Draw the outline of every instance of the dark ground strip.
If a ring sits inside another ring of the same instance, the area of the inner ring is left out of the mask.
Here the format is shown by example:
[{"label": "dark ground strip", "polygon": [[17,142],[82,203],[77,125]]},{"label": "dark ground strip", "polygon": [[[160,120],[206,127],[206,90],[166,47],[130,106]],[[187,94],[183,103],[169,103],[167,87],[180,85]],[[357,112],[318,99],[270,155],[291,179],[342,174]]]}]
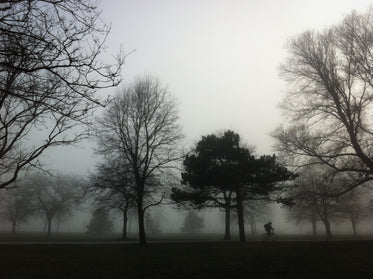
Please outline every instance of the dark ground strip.
[{"label": "dark ground strip", "polygon": [[373,278],[373,241],[345,241],[321,242],[279,242],[269,243],[253,242],[242,244],[235,242],[179,243],[152,243],[145,247],[141,247],[137,244],[99,245],[76,245],[72,244],[60,245],[51,244],[47,245],[0,245],[0,278],[117,278],[258,278]]}]

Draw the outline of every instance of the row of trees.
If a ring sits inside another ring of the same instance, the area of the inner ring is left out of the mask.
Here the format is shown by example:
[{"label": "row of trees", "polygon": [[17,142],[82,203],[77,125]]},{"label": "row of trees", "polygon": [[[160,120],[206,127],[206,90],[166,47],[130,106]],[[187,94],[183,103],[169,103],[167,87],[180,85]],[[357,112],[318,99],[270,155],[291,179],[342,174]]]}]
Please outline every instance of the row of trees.
[{"label": "row of trees", "polygon": [[306,31],[288,41],[288,58],[280,67],[282,76],[288,84],[288,90],[281,107],[291,122],[287,127],[281,126],[273,134],[276,141],[276,148],[288,166],[299,173],[298,187],[289,193],[296,200],[296,205],[291,210],[291,218],[298,220],[307,219],[312,222],[315,233],[317,220],[321,220],[325,227],[327,236],[331,238],[330,219],[339,218],[341,214],[348,215],[355,234],[357,225],[365,215],[369,202],[370,185],[373,178],[373,130],[371,116],[373,101],[373,71],[372,65],[373,33],[372,8],[363,13],[353,12],[345,17],[340,23],[320,31]]},{"label": "row of trees", "polygon": [[45,225],[44,229],[50,237],[51,233],[53,220],[57,225],[57,232],[60,225],[66,218],[70,217],[75,209],[77,209],[81,199],[80,186],[83,182],[76,177],[64,176],[52,176],[36,173],[19,180],[13,187],[1,192],[0,197],[0,216],[12,224],[12,234],[16,233],[16,229],[19,224],[27,221],[31,217],[37,216],[42,218]]},{"label": "row of trees", "polygon": [[[290,85],[282,107],[292,121],[289,127],[280,127],[273,134],[277,144],[277,149],[289,169],[280,164],[274,155],[254,156],[253,149],[242,144],[239,135],[229,130],[221,134],[204,136],[187,156],[180,152],[182,136],[177,113],[177,101],[158,80],[148,77],[138,80],[124,88],[109,103],[96,95],[99,89],[119,85],[124,56],[119,54],[115,62],[107,65],[102,62],[105,39],[110,30],[109,26],[103,25],[94,2],[65,0],[6,1],[0,1],[0,37],[2,42],[0,53],[0,188],[8,187],[15,182],[21,171],[33,167],[42,167],[37,159],[48,147],[74,143],[88,136],[88,130],[74,129],[82,124],[93,129],[97,144],[97,154],[102,156],[102,160],[84,187],[86,198],[104,208],[121,210],[125,225],[129,210],[136,211],[138,222],[140,244],[146,244],[145,217],[147,208],[163,203],[168,196],[178,204],[195,208],[214,207],[224,210],[226,214],[226,239],[230,238],[230,210],[237,211],[240,240],[245,241],[244,221],[245,217],[244,208],[254,205],[258,200],[289,204],[295,202],[300,208],[305,204],[325,204],[373,180],[373,132],[370,114],[373,99],[372,68],[373,28],[372,9],[363,14],[353,13],[345,17],[341,23],[326,29],[322,32],[308,31],[289,41],[289,58],[281,67],[281,74]],[[323,171],[322,180],[310,182],[313,175],[308,166],[319,165]],[[102,116],[93,123],[90,112],[102,105],[108,105]],[[30,145],[25,143],[36,129],[43,138]],[[298,187],[288,192],[289,182],[296,177],[295,173],[299,174]],[[328,221],[318,206],[317,215],[324,224],[329,236]],[[178,168],[183,159],[182,186],[178,185]],[[35,192],[35,199],[39,201],[43,195],[53,195]],[[38,185],[55,183],[38,181]],[[47,221],[54,217],[46,214]]]},{"label": "row of trees", "polygon": [[[110,31],[110,26],[104,24],[97,8],[97,1],[86,0],[82,1],[68,0],[57,1],[47,0],[29,0],[11,1],[6,0],[0,2],[0,85],[0,188],[4,188],[14,183],[22,171],[26,171],[29,167],[42,167],[37,159],[48,147],[75,143],[87,137],[92,126],[92,113],[98,106],[106,106],[109,102],[97,94],[99,89],[117,86],[121,80],[121,72],[125,56],[120,52],[112,63],[107,64],[103,63],[106,38]],[[147,208],[162,202],[165,196],[162,186],[169,181],[170,165],[181,156],[175,147],[182,137],[178,126],[175,101],[157,81],[148,79],[123,90],[128,93],[116,96],[106,112],[104,117],[98,121],[97,136],[99,146],[97,152],[105,157],[105,164],[125,167],[119,170],[121,182],[115,181],[111,191],[104,185],[95,198],[110,200],[111,206],[122,210],[124,216],[129,207],[134,206],[137,210],[141,243],[146,243],[144,217]],[[44,138],[34,139],[33,144],[23,144],[36,132]],[[107,199],[108,195],[115,196],[115,199]],[[99,172],[95,177],[102,179]]]},{"label": "row of trees", "polygon": [[[102,61],[105,40],[110,30],[109,26],[102,24],[95,2],[66,0],[58,1],[40,0],[31,1],[21,0],[19,1],[1,1],[0,36],[3,43],[0,49],[0,109],[0,138],[0,189],[10,185],[17,179],[21,171],[34,166],[41,167],[37,158],[48,148],[56,145],[69,144],[79,141],[87,136],[87,130],[81,131],[74,128],[82,124],[91,125],[91,113],[96,107],[109,104],[96,94],[99,89],[118,85],[120,81],[120,72],[125,58],[120,53],[114,63],[105,65]],[[150,207],[162,203],[167,195],[167,186],[178,184],[173,171],[182,157],[178,146],[182,137],[178,123],[176,101],[158,81],[150,78],[145,78],[124,89],[112,100],[104,114],[96,123],[97,153],[103,156],[104,163],[98,166],[86,190],[90,198],[105,205],[105,207],[121,210],[125,221],[129,208],[135,208],[139,222],[139,237],[142,244],[146,243],[144,220],[146,210]],[[242,185],[250,180],[249,176],[242,173],[251,164],[252,156],[248,149],[236,148],[232,163],[240,161],[241,169],[237,175],[246,176],[245,179],[236,179],[227,192],[238,211],[240,228],[242,226],[243,217],[242,203],[247,197],[247,190]],[[23,144],[36,130],[45,137],[31,145]],[[262,162],[275,160],[262,157]],[[243,230],[240,237],[244,240]],[[252,182],[250,188],[258,182]]]},{"label": "row of trees", "polygon": [[288,194],[293,198],[295,203],[289,210],[289,219],[293,220],[297,223],[304,221],[309,221],[312,225],[313,234],[316,235],[316,226],[317,222],[321,221],[325,228],[326,234],[329,239],[332,235],[331,228],[331,222],[340,222],[348,219],[351,223],[354,235],[357,236],[357,227],[360,222],[367,218],[372,211],[369,207],[372,198],[371,191],[367,187],[355,189],[341,196],[337,195],[345,182],[346,184],[346,179],[342,177],[336,178],[329,175],[331,171],[319,166],[308,166],[307,168],[303,168],[295,182],[297,186],[290,190]]},{"label": "row of trees", "polygon": [[[106,105],[109,102],[97,94],[100,89],[114,87],[121,83],[121,72],[124,62],[125,56],[121,50],[111,63],[102,62],[108,57],[105,53],[105,42],[111,28],[100,19],[100,12],[97,8],[97,1],[86,0],[82,1],[68,0],[55,1],[51,0],[18,1],[2,0],[0,4],[0,172],[0,189],[11,186],[20,188],[1,194],[8,207],[4,214],[8,215],[15,200],[18,205],[10,215],[14,230],[18,220],[22,220],[32,213],[44,211],[50,234],[51,220],[56,214],[60,217],[67,214],[54,202],[44,202],[45,198],[65,199],[71,189],[67,189],[67,183],[45,176],[38,176],[42,181],[32,181],[31,177],[26,178],[30,182],[16,181],[22,173],[34,167],[43,168],[38,159],[45,150],[53,146],[73,144],[87,138],[92,122],[92,113],[95,109]],[[37,200],[30,202],[26,198]],[[26,206],[19,203],[31,203]],[[30,205],[34,210],[29,210]]]},{"label": "row of trees", "polygon": [[183,162],[185,170],[182,174],[183,186],[178,186],[177,169],[183,156],[178,145],[182,138],[181,129],[177,122],[177,102],[155,78],[145,77],[119,92],[114,98],[101,118],[97,119],[96,132],[97,147],[96,152],[102,156],[104,163],[98,165],[86,188],[86,194],[97,206],[120,210],[123,215],[123,233],[125,237],[128,210],[136,211],[138,222],[140,244],[146,244],[145,226],[144,217],[148,208],[164,203],[166,198],[170,197],[172,201],[182,205],[198,208],[209,207],[223,208],[226,212],[226,232],[225,239],[230,239],[230,210],[237,210],[240,240],[245,242],[244,221],[244,204],[250,201],[264,200],[282,202],[288,201],[280,195],[286,187],[286,181],[295,177],[292,173],[277,163],[275,156],[262,156],[256,159],[251,148],[241,146],[239,135],[231,131],[227,131],[220,135],[209,135],[203,138],[185,158]]},{"label": "row of trees", "polygon": [[[266,200],[286,203],[290,201],[281,195],[287,187],[286,182],[294,178],[294,174],[289,171],[278,163],[275,156],[254,157],[252,149],[241,145],[239,135],[231,131],[227,131],[220,135],[209,135],[204,137],[186,157],[182,154],[179,146],[183,137],[178,121],[176,100],[158,80],[151,77],[144,77],[118,92],[101,117],[96,120],[95,135],[97,143],[96,153],[102,157],[104,163],[98,165],[85,189],[86,197],[100,207],[119,210],[123,213],[123,235],[125,236],[129,210],[136,211],[138,223],[140,244],[146,244],[145,215],[148,208],[162,204],[170,197],[172,202],[184,206],[191,206],[196,208],[211,207],[223,208],[226,213],[226,232],[225,239],[230,239],[230,210],[236,210],[238,217],[238,222],[241,241],[245,241],[244,220],[244,205],[250,201]],[[182,187],[177,179],[180,162],[184,156],[183,165],[185,170],[182,174]]]}]

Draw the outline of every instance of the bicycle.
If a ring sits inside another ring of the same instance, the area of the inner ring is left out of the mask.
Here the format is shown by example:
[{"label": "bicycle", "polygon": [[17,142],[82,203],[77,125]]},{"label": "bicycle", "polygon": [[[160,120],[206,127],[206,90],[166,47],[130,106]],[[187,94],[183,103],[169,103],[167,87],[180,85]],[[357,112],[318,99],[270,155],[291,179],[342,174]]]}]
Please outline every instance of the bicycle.
[{"label": "bicycle", "polygon": [[276,241],[278,239],[278,235],[275,233],[273,232],[268,235],[268,233],[263,233],[261,237],[261,240],[264,241]]}]

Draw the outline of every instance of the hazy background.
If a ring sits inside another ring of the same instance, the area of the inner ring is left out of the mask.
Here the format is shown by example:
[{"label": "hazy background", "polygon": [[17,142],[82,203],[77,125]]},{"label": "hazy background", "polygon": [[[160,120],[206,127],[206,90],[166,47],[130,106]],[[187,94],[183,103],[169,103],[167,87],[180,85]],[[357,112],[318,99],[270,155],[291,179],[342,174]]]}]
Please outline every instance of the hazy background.
[{"label": "hazy background", "polygon": [[[107,53],[114,55],[122,43],[127,53],[134,51],[127,59],[123,74],[124,78],[123,84],[131,82],[134,78],[148,73],[158,77],[180,101],[180,120],[186,136],[186,145],[189,146],[199,140],[200,136],[231,128],[241,135],[244,142],[256,146],[258,154],[272,153],[272,140],[269,134],[282,122],[281,114],[277,106],[282,98],[285,85],[278,75],[278,66],[284,59],[286,52],[285,46],[288,39],[308,29],[319,29],[337,23],[354,9],[359,11],[367,9],[372,2],[367,0],[321,0],[311,1],[289,0],[135,0],[102,0],[102,18],[108,23],[112,23],[112,30],[107,42]],[[77,148],[66,147],[53,149],[45,154],[44,161],[54,168],[64,172],[85,173],[94,166],[95,162],[91,143],[84,142]],[[101,92],[108,95],[115,90]]]},{"label": "hazy background", "polygon": [[[114,55],[122,44],[127,53],[133,52],[127,58],[123,74],[124,79],[123,84],[129,83],[137,76],[148,74],[158,77],[180,101],[180,121],[186,137],[185,148],[188,149],[204,135],[227,129],[231,129],[240,134],[244,143],[256,146],[257,155],[273,153],[270,134],[283,120],[277,106],[282,98],[285,85],[278,76],[278,66],[286,55],[286,40],[308,29],[320,30],[325,26],[335,24],[354,9],[361,11],[367,9],[372,2],[367,0],[322,0],[310,1],[288,0],[114,0],[101,0],[102,19],[112,24],[112,30],[107,42],[107,52]],[[85,175],[92,169],[97,161],[93,151],[94,143],[86,141],[74,147],[53,148],[45,153],[42,160],[49,168],[63,173]],[[175,220],[175,228],[180,226],[182,213],[166,211],[170,220]],[[285,222],[274,222],[274,226],[284,231],[291,230]],[[214,222],[220,218],[217,213],[207,212],[209,222]],[[101,92],[105,95],[114,93],[115,90]],[[275,219],[281,215],[280,211],[275,210]],[[222,231],[223,223],[221,218],[221,229],[219,224],[217,229]],[[75,221],[79,225],[84,226],[80,221]]]}]

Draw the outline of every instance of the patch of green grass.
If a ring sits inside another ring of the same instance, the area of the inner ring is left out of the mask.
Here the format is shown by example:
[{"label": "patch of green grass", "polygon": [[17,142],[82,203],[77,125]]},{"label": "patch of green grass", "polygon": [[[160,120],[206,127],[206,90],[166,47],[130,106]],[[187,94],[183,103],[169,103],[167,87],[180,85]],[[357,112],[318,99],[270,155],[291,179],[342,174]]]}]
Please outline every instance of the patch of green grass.
[{"label": "patch of green grass", "polygon": [[134,244],[75,244],[63,245],[59,244],[15,245],[0,245],[0,278],[94,278],[191,278],[195,279],[202,278],[337,278],[373,278],[373,242],[369,241],[297,242],[287,242],[251,242],[243,244],[236,242],[151,243],[144,247]]}]

